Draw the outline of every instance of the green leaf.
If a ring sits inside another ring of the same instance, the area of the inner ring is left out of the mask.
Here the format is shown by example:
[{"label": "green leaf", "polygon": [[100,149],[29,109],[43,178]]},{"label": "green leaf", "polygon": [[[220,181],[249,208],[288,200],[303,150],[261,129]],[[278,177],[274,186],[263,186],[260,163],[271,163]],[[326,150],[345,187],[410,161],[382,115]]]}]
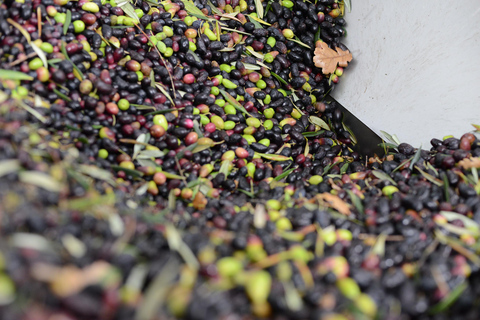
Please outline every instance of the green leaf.
[{"label": "green leaf", "polygon": [[165,156],[165,153],[159,150],[144,150],[140,152],[136,158],[137,159],[142,159],[159,158]]},{"label": "green leaf", "polygon": [[255,154],[260,156],[268,160],[275,161],[285,161],[292,160],[292,158],[291,157],[287,157],[282,155],[274,154],[268,154],[255,152]]},{"label": "green leaf", "polygon": [[285,171],[281,174],[274,178],[275,181],[279,181],[284,178],[288,176],[289,174],[295,170],[295,168],[290,168],[292,169],[289,169]]},{"label": "green leaf", "polygon": [[33,108],[22,102],[21,103],[20,101],[19,106],[26,110],[40,121],[43,123],[47,122],[46,121],[45,117],[42,116],[38,111]]},{"label": "green leaf", "polygon": [[480,227],[478,223],[464,215],[455,212],[447,211],[440,211],[440,213],[439,214],[446,218],[449,221],[457,220],[457,219],[462,221],[465,227],[472,230],[476,230],[476,231],[480,230]]},{"label": "green leaf", "polygon": [[357,139],[355,135],[351,129],[347,125],[342,122],[342,125],[345,130],[349,133],[350,137],[351,140],[353,145],[356,145],[357,143]]},{"label": "green leaf", "polygon": [[207,3],[210,6],[212,13],[217,14],[222,14],[222,12],[214,5],[213,4],[210,0],[208,0]]},{"label": "green leaf", "polygon": [[385,180],[390,182],[394,185],[397,185],[397,183],[388,175],[382,171],[378,170],[373,170],[372,173],[374,176],[381,180]]},{"label": "green leaf", "polygon": [[252,117],[252,115],[248,113],[244,107],[227,92],[225,90],[221,89],[220,90],[221,94],[223,95],[225,99],[239,111],[243,113],[245,113],[251,117]]},{"label": "green leaf", "polygon": [[11,160],[6,160],[0,161],[0,177],[1,177],[5,175],[16,172],[21,168],[19,161],[16,159],[9,159]]},{"label": "green leaf", "polygon": [[73,67],[77,72],[80,76],[82,78],[84,78],[84,76],[80,69],[73,63],[69,57],[65,47],[65,44],[62,40],[61,45],[61,51],[64,55],[67,60],[70,61]]},{"label": "green leaf", "polygon": [[42,50],[36,45],[33,42],[30,44],[32,48],[37,54],[42,61],[44,65],[45,68],[48,68],[48,63],[46,57],[46,56],[43,50]]},{"label": "green leaf", "polygon": [[111,172],[100,168],[96,166],[92,165],[80,165],[77,170],[85,175],[87,175],[93,178],[104,181],[112,185],[112,186],[116,186],[117,185]]},{"label": "green leaf", "polygon": [[429,309],[428,313],[431,314],[437,314],[447,310],[462,294],[466,289],[467,289],[468,285],[465,281],[459,285],[449,292],[449,294],[445,297],[438,303],[436,305]]},{"label": "green leaf", "polygon": [[384,256],[385,252],[385,244],[387,236],[387,234],[383,233],[381,233],[377,238],[377,239],[371,251],[372,253],[377,255],[381,257]]},{"label": "green leaf", "polygon": [[139,22],[139,18],[134,8],[130,2],[126,1],[121,1],[123,2],[117,2],[117,6],[121,7],[121,8],[127,16],[134,20],[137,24]]},{"label": "green leaf", "polygon": [[409,165],[410,170],[412,170],[415,163],[420,159],[421,155],[421,150],[422,152],[421,148],[422,146],[421,144],[414,156],[412,160],[411,159],[410,167]]},{"label": "green leaf", "polygon": [[37,171],[25,171],[19,173],[19,180],[25,183],[34,185],[42,188],[52,192],[60,192],[63,187],[61,183],[54,179],[49,175],[45,173]]},{"label": "green leaf", "polygon": [[391,148],[396,149],[398,146],[395,144],[390,143],[386,142],[381,142],[383,143],[378,144],[378,146]]},{"label": "green leaf", "polygon": [[153,106],[143,105],[135,104],[131,104],[131,106],[135,106],[138,110],[155,110],[157,109]]},{"label": "green leaf", "polygon": [[0,69],[0,78],[6,80],[25,80],[29,81],[34,80],[34,78],[22,72],[12,70]]},{"label": "green leaf", "polygon": [[349,164],[348,162],[343,165],[342,166],[340,169],[340,174],[342,174],[346,173],[346,172],[348,168]]},{"label": "green leaf", "polygon": [[111,168],[116,171],[123,171],[128,175],[133,176],[131,177],[138,178],[143,177],[144,174],[141,172],[137,170],[127,169],[129,168],[124,168],[120,166],[116,165],[112,165]]},{"label": "green leaf", "polygon": [[207,145],[197,145],[192,151],[192,153],[197,153],[211,148],[211,146]]},{"label": "green leaf", "polygon": [[68,29],[71,23],[71,11],[69,10],[67,10],[65,24],[64,22],[63,29],[63,34],[66,35],[68,31]]},{"label": "green leaf", "polygon": [[422,170],[417,166],[414,167],[421,173],[421,175],[431,182],[435,184],[440,187],[443,186],[443,182],[441,180],[437,179],[431,175],[427,173]]},{"label": "green leaf", "polygon": [[193,130],[197,133],[198,137],[198,138],[202,138],[203,136],[203,134],[201,130],[200,129],[200,125],[198,121],[196,120],[194,120],[193,123]]},{"label": "green leaf", "polygon": [[330,128],[326,122],[322,119],[318,117],[314,116],[310,116],[309,119],[309,120],[311,123],[316,125],[326,130],[330,131]]},{"label": "green leaf", "polygon": [[193,2],[186,0],[181,0],[183,3],[186,11],[191,15],[196,17],[200,19],[206,20],[210,20],[210,18],[205,15]]},{"label": "green leaf", "polygon": [[162,171],[162,173],[167,177],[165,178],[171,179],[175,179],[180,180],[185,179],[182,176],[174,174],[168,172]]},{"label": "green leaf", "polygon": [[231,164],[231,161],[229,160],[223,160],[221,166],[219,170],[219,173],[223,173],[225,177],[225,181],[226,180],[229,173],[229,169]]},{"label": "green leaf", "polygon": [[226,27],[222,27],[222,31],[223,30],[234,32],[238,32],[236,33],[247,35],[252,36],[252,34],[247,32],[241,31],[234,29],[233,29]]},{"label": "green leaf", "polygon": [[310,49],[312,48],[308,45],[299,40],[298,37],[295,37],[295,39],[291,38],[293,39],[289,39],[287,40],[292,41],[300,45],[309,49]]},{"label": "green leaf", "polygon": [[345,7],[347,8],[348,12],[351,12],[351,0],[344,0]]},{"label": "green leaf", "polygon": [[60,98],[68,102],[72,101],[69,97],[65,95],[55,88],[53,88],[53,92],[57,94]]},{"label": "green leaf", "polygon": [[393,137],[388,133],[384,131],[380,130],[380,131],[392,144],[396,145],[397,148],[399,144],[400,143],[397,143]]},{"label": "green leaf", "polygon": [[256,50],[251,49],[247,46],[246,48],[247,52],[248,52],[255,57],[259,59],[264,60],[264,55],[261,53],[254,51]]},{"label": "green leaf", "polygon": [[144,144],[148,144],[148,142],[150,138],[150,134],[141,133],[137,138],[136,141],[140,143],[134,145],[132,159],[134,159],[137,157],[141,150],[142,150],[146,147],[145,146]]},{"label": "green leaf", "polygon": [[254,3],[255,1],[255,6],[258,18],[263,19],[264,10],[263,7],[261,0],[255,0]]},{"label": "green leaf", "polygon": [[360,198],[354,193],[350,190],[346,190],[351,199],[352,203],[359,213],[364,214],[364,208]]},{"label": "green leaf", "polygon": [[26,39],[29,44],[31,43],[31,38],[29,33],[19,24],[13,20],[9,18],[5,19],[11,24],[18,30],[19,30]]},{"label": "green leaf", "polygon": [[280,76],[273,72],[271,72],[271,76],[272,75],[281,83],[287,86],[288,86],[288,83],[282,78]]},{"label": "green leaf", "polygon": [[174,101],[173,100],[168,92],[160,83],[156,83],[156,87],[169,99],[173,106],[175,105]]},{"label": "green leaf", "polygon": [[261,29],[263,28],[261,24],[250,15],[247,14],[248,17],[251,23],[253,23],[255,27],[255,29]]},{"label": "green leaf", "polygon": [[145,116],[150,115],[162,114],[169,113],[176,110],[180,110],[182,109],[171,108],[170,109],[160,110],[150,112],[145,114]]},{"label": "green leaf", "polygon": [[319,135],[320,135],[326,131],[323,130],[319,130],[321,131],[311,132],[303,132],[302,135],[306,137],[315,137]]}]

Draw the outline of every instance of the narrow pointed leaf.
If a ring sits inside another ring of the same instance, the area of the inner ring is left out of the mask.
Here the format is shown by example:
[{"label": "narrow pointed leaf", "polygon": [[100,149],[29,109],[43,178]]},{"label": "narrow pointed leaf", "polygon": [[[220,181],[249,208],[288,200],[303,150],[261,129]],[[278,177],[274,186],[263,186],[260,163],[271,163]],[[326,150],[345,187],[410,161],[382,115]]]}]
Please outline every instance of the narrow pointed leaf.
[{"label": "narrow pointed leaf", "polygon": [[67,10],[65,22],[63,26],[63,34],[66,35],[68,31],[68,29],[71,23],[71,11],[69,10]]},{"label": "narrow pointed leaf", "polygon": [[225,90],[221,89],[220,90],[221,94],[223,95],[225,99],[239,111],[248,115],[251,116],[241,104],[227,92]]},{"label": "narrow pointed leaf", "polygon": [[291,157],[287,157],[282,155],[272,154],[268,154],[255,152],[255,154],[256,154],[268,160],[277,161],[286,161],[291,160]]},{"label": "narrow pointed leaf", "polygon": [[34,79],[34,78],[22,72],[11,70],[0,69],[0,78],[3,79],[8,80],[6,79],[13,80],[25,80],[30,81]]},{"label": "narrow pointed leaf", "polygon": [[324,129],[329,131],[330,129],[330,128],[326,122],[320,118],[315,116],[311,116],[310,115],[309,120],[311,123],[316,125]]},{"label": "narrow pointed leaf", "polygon": [[373,170],[372,173],[374,176],[381,180],[386,180],[390,182],[394,185],[397,185],[397,183],[388,175],[382,171],[377,170]]}]

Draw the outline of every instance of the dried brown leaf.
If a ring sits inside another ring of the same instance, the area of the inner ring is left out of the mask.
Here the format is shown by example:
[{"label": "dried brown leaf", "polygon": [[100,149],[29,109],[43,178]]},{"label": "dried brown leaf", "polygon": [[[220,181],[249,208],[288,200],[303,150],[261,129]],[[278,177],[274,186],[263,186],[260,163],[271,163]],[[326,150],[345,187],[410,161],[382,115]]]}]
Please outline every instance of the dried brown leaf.
[{"label": "dried brown leaf", "polygon": [[344,202],[342,199],[335,195],[333,195],[329,193],[322,193],[324,194],[319,194],[315,197],[319,200],[327,204],[327,206],[332,208],[345,215],[350,215],[351,212],[348,203]]},{"label": "dried brown leaf", "polygon": [[208,201],[205,197],[201,192],[197,192],[194,199],[192,203],[193,207],[198,210],[204,209]]},{"label": "dried brown leaf", "polygon": [[347,50],[345,51],[337,47],[334,50],[328,47],[328,45],[324,42],[317,42],[317,46],[314,52],[314,56],[313,60],[316,67],[322,68],[322,72],[325,74],[330,74],[335,72],[337,65],[344,67],[346,67],[353,58],[351,53]]},{"label": "dried brown leaf", "polygon": [[480,168],[480,157],[474,157],[470,158],[466,158],[458,162],[458,163],[461,167],[465,169]]},{"label": "dried brown leaf", "polygon": [[88,286],[100,282],[108,276],[114,269],[111,265],[103,261],[98,261],[82,269],[70,265],[62,267],[58,267],[41,263],[34,266],[32,272],[34,278],[41,281],[49,282],[53,293],[61,297],[65,297],[73,295],[79,292]]}]

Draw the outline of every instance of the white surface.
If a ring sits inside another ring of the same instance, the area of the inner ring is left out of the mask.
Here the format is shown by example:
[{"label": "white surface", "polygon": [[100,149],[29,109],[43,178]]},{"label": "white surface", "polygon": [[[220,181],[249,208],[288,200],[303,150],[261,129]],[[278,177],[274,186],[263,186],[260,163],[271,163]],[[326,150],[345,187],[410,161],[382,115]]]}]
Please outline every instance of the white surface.
[{"label": "white surface", "polygon": [[452,134],[458,138],[464,133],[473,129],[471,123],[480,124],[480,0],[441,1],[435,0],[412,1],[407,0],[384,1],[380,0],[353,0],[351,13],[346,12],[347,36],[343,41],[353,54],[353,60],[333,92],[332,96],[382,137],[380,130],[397,135],[402,142],[407,142],[416,147],[430,148],[430,139]]}]

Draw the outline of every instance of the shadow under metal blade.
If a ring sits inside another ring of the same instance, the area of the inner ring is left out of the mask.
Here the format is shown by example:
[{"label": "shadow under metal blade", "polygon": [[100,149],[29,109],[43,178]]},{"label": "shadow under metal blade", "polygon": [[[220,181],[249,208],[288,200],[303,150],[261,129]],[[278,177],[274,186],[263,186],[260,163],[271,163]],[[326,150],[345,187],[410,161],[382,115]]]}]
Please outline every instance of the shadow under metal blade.
[{"label": "shadow under metal blade", "polygon": [[359,153],[363,157],[370,157],[376,155],[382,158],[385,154],[385,150],[380,145],[383,141],[378,135],[337,101],[329,95],[323,100],[327,103],[335,103],[339,107],[343,114],[343,123],[350,128],[354,135],[355,135],[356,143],[353,148],[353,150]]}]

